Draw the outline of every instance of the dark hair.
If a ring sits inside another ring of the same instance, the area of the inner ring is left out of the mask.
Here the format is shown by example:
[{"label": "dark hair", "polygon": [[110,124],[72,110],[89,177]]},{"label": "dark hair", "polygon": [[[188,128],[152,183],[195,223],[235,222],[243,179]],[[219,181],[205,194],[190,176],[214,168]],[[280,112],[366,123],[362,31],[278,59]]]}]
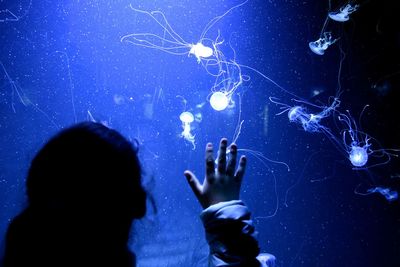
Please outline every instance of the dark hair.
[{"label": "dark hair", "polygon": [[146,211],[146,193],[141,184],[141,169],[137,154],[137,148],[116,131],[98,123],[84,122],[63,130],[49,141],[39,152],[32,161],[26,182],[28,201],[28,205],[24,211],[13,220],[7,232],[4,266],[28,266],[58,265],[95,264],[120,266],[132,264],[134,259],[127,248],[130,227],[133,219],[143,217]]}]

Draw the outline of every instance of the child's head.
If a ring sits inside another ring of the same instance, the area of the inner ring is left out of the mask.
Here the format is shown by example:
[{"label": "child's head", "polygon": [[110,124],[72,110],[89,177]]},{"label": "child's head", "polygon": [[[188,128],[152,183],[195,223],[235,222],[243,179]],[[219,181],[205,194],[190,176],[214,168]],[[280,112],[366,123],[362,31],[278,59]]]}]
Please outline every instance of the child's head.
[{"label": "child's head", "polygon": [[141,169],[137,154],[138,148],[127,140],[118,132],[98,123],[85,122],[73,126],[60,132],[49,141],[39,152],[32,161],[27,178],[27,191],[29,207],[41,209],[45,212],[60,212],[64,213],[68,212],[79,213],[83,216],[106,217],[111,216],[115,219],[124,218],[130,220],[144,216],[146,209],[145,202],[146,194],[141,184]]}]

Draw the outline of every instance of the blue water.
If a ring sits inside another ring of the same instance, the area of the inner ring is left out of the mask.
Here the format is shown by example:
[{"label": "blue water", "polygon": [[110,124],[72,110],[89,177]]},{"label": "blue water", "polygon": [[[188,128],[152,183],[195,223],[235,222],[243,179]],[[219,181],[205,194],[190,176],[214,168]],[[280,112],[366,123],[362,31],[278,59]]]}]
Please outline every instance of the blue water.
[{"label": "blue water", "polygon": [[[128,4],[142,10],[163,12],[176,33],[189,43],[196,43],[207,22],[242,1],[188,1],[64,1],[8,0],[0,2],[0,239],[2,241],[9,222],[24,206],[24,178],[31,159],[48,138],[61,129],[79,121],[94,119],[120,131],[129,138],[137,138],[141,145],[140,156],[146,170],[146,182],[156,199],[157,215],[151,209],[147,217],[135,224],[132,245],[139,259],[139,266],[204,266],[207,248],[198,215],[201,210],[183,176],[183,170],[190,169],[202,178],[204,149],[207,142],[217,143],[221,137],[233,139],[240,120],[244,120],[237,143],[240,148],[261,152],[267,159],[287,163],[289,172],[285,165],[257,159],[252,153],[243,152],[249,159],[241,196],[253,212],[262,250],[276,255],[278,266],[400,266],[400,225],[399,200],[388,201],[378,193],[362,195],[375,186],[400,190],[399,160],[394,157],[386,164],[365,170],[354,170],[346,154],[329,135],[304,131],[301,125],[289,122],[287,113],[276,115],[282,110],[268,99],[274,97],[285,103],[292,103],[293,95],[316,105],[324,105],[341,89],[339,112],[349,111],[363,131],[378,140],[381,148],[400,148],[399,97],[399,35],[395,5],[389,1],[364,1],[347,23],[329,22],[328,29],[339,40],[328,48],[323,56],[315,55],[307,44],[319,38],[329,7],[336,10],[347,1],[277,1],[251,0],[226,15],[208,31],[207,36],[215,41],[219,31],[224,43],[221,47],[227,58],[257,70],[272,79],[276,85],[249,69],[242,68],[243,74],[250,78],[239,87],[233,96],[234,106],[220,112],[213,110],[207,100],[215,78],[209,75],[193,55],[172,55],[159,50],[142,47],[120,41],[122,36],[134,33],[155,33],[164,36],[159,26],[146,15],[133,11]],[[181,136],[182,126],[179,116],[185,110],[199,117],[191,126],[196,148]],[[343,125],[328,117],[323,123],[334,133],[336,140],[341,140]],[[366,104],[370,105],[359,122],[358,118]]]}]

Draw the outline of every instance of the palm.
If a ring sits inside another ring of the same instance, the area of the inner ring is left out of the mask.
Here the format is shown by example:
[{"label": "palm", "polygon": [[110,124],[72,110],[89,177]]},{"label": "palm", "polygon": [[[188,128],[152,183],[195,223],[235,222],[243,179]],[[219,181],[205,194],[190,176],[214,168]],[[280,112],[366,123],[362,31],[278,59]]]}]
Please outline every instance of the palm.
[{"label": "palm", "polygon": [[206,147],[206,174],[202,186],[194,174],[190,171],[186,171],[185,174],[193,191],[203,208],[206,208],[211,205],[221,202],[239,199],[240,188],[246,165],[246,158],[242,156],[239,163],[239,166],[236,172],[235,171],[237,156],[237,148],[235,144],[232,144],[230,148],[230,157],[228,161],[226,155],[227,145],[227,141],[224,137],[220,143],[216,169],[213,154],[213,146],[209,143]]}]

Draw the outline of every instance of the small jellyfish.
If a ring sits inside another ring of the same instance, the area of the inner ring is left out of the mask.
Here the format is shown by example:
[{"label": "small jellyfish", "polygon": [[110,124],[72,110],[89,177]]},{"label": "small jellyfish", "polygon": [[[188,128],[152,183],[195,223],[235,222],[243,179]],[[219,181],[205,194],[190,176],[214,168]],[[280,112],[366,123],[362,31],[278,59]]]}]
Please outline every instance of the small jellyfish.
[{"label": "small jellyfish", "polygon": [[320,122],[323,117],[321,115],[315,114],[307,113],[305,108],[301,106],[295,106],[291,108],[290,108],[288,112],[288,117],[290,122],[296,122],[302,125],[304,130],[308,132],[319,132],[323,126],[320,125]]},{"label": "small jellyfish", "polygon": [[[360,121],[358,124],[347,110],[347,114],[338,112],[338,120],[345,125],[345,127],[342,132],[342,141],[338,141],[343,147],[348,156],[348,158],[355,170],[360,169],[369,169],[369,168],[386,164],[390,162],[392,156],[398,157],[399,149],[381,148],[380,142],[363,131],[359,129]],[[360,119],[365,109],[369,105],[366,105],[361,114]]]},{"label": "small jellyfish", "polygon": [[195,143],[195,137],[191,132],[191,126],[190,124],[194,121],[194,117],[192,113],[187,111],[180,113],[180,117],[179,117],[182,123],[182,126],[183,130],[181,134],[182,137],[186,140],[192,143],[193,147],[193,151],[196,148]]},{"label": "small jellyfish", "polygon": [[326,91],[326,89],[322,87],[315,87],[311,89],[310,93],[310,97],[312,98],[320,95]]},{"label": "small jellyfish", "polygon": [[208,58],[212,56],[214,52],[212,48],[205,46],[200,42],[194,45],[191,45],[191,50],[190,48],[189,54],[195,55],[195,58],[196,56],[198,62],[200,63],[202,58]]},{"label": "small jellyfish", "polygon": [[[318,106],[302,100],[292,100],[305,105],[299,105],[291,106],[287,104],[278,102],[276,98],[270,97],[270,101],[281,106],[282,111],[276,115],[280,115],[286,112],[290,121],[301,125],[306,132],[319,133],[325,134],[340,151],[345,153],[346,157],[351,163],[354,170],[361,170],[385,164],[390,161],[392,156],[398,156],[399,149],[388,149],[380,148],[379,142],[364,132],[358,129],[358,125],[347,110],[347,114],[341,113],[338,109],[340,102],[339,98],[334,98],[331,104],[327,106]],[[345,127],[341,130],[342,134],[342,139],[335,135],[330,128],[322,124],[322,121],[332,114],[336,114],[339,122],[343,123]],[[312,114],[308,111],[309,106],[320,111]],[[375,147],[379,149],[371,149]]]},{"label": "small jellyfish", "polygon": [[290,122],[294,122],[300,124],[306,132],[323,132],[331,136],[330,130],[321,124],[321,120],[327,117],[332,113],[336,111],[336,108],[340,105],[340,101],[338,98],[334,98],[333,102],[328,106],[318,106],[308,102],[301,100],[293,100],[293,101],[314,107],[316,109],[320,112],[314,114],[307,111],[306,107],[298,105],[292,106],[279,102],[276,98],[270,97],[271,102],[281,106],[282,111],[276,115],[280,115],[288,111],[288,117]]},{"label": "small jellyfish", "polygon": [[218,59],[219,73],[216,77],[213,87],[211,89],[211,96],[209,100],[210,104],[214,110],[219,111],[225,110],[227,108],[232,108],[236,105],[232,98],[235,93],[240,87],[244,81],[248,81],[249,77],[245,75],[242,75],[241,66],[237,62],[233,61],[228,62],[221,58],[224,57],[222,53],[218,52]]},{"label": "small jellyfish", "polygon": [[[369,148],[371,147],[370,140],[369,136],[357,130],[357,126],[353,120],[350,115],[342,114],[338,115],[338,120],[344,122],[347,127],[343,131],[343,141],[344,148],[348,155],[349,160],[355,169],[359,169],[366,168],[369,159],[369,155],[374,152]],[[350,142],[347,141],[350,139]]]},{"label": "small jellyfish", "polygon": [[[125,35],[121,38],[121,42],[126,42],[138,46],[155,49],[174,55],[194,55],[199,63],[203,63],[206,69],[209,64],[213,65],[217,60],[211,57],[218,51],[215,51],[216,46],[219,42],[206,37],[206,35],[211,28],[220,20],[235,9],[240,7],[245,4],[248,0],[245,1],[228,9],[225,13],[212,19],[207,23],[196,44],[190,43],[186,41],[174,30],[163,12],[159,11],[147,11],[138,9],[130,5],[130,8],[137,13],[143,14],[152,19],[158,26],[162,30],[163,34],[161,35],[151,32],[134,33]],[[206,43],[212,43],[213,48],[204,44]]]},{"label": "small jellyfish", "polygon": [[227,108],[229,104],[230,100],[227,95],[222,92],[218,91],[212,94],[210,98],[210,103],[213,109],[217,111],[221,111]]},{"label": "small jellyfish", "polygon": [[371,138],[367,134],[363,132],[358,130],[358,126],[354,120],[350,115],[349,111],[346,112],[349,114],[339,113],[338,119],[346,126],[343,130],[342,137],[344,148],[348,155],[349,160],[355,169],[362,168],[366,168],[369,158],[369,156],[375,152],[371,150]]},{"label": "small jellyfish", "polygon": [[288,113],[288,117],[290,122],[294,122],[298,120],[301,120],[301,116],[304,114],[305,114],[304,108],[303,108],[300,106],[295,106],[291,108]]},{"label": "small jellyfish", "polygon": [[358,167],[362,167],[366,165],[368,161],[368,154],[369,144],[366,144],[363,146],[362,147],[356,144],[353,144],[349,153],[349,159],[353,166]]},{"label": "small jellyfish", "polygon": [[311,50],[313,52],[318,55],[323,55],[330,45],[334,44],[338,39],[333,39],[333,38],[330,32],[324,32],[322,37],[317,40],[313,42],[309,42],[309,47]]},{"label": "small jellyfish", "polygon": [[347,4],[346,6],[340,8],[340,10],[336,12],[329,12],[328,16],[333,20],[339,22],[345,22],[349,20],[349,15],[354,12],[359,8],[359,5],[356,5],[352,6],[351,4]]},{"label": "small jellyfish", "polygon": [[379,193],[385,197],[389,202],[391,202],[397,199],[398,199],[398,192],[393,190],[390,190],[390,188],[378,187],[373,187],[375,188],[368,189],[368,193]]},{"label": "small jellyfish", "polygon": [[192,113],[185,111],[187,112],[182,112],[180,116],[180,120],[184,123],[189,123],[189,124],[193,122],[194,121],[194,117]]}]

